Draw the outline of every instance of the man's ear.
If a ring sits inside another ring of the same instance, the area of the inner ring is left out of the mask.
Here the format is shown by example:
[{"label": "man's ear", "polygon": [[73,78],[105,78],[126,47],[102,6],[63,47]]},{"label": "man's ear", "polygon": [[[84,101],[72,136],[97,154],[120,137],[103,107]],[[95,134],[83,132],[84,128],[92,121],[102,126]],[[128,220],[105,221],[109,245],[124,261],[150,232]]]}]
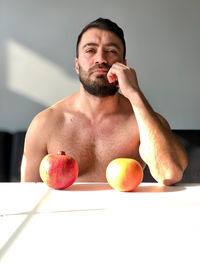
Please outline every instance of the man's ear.
[{"label": "man's ear", "polygon": [[75,69],[77,73],[78,75],[79,73],[79,67],[78,58],[75,58]]}]

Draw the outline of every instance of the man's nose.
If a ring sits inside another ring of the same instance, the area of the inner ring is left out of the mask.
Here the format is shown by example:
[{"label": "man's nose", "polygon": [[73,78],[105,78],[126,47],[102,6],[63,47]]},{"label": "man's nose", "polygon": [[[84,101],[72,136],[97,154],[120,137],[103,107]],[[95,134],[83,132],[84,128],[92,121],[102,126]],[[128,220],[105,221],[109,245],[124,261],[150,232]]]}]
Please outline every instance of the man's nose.
[{"label": "man's nose", "polygon": [[107,63],[107,59],[105,54],[104,51],[100,50],[102,51],[99,51],[96,53],[95,64],[98,64]]}]

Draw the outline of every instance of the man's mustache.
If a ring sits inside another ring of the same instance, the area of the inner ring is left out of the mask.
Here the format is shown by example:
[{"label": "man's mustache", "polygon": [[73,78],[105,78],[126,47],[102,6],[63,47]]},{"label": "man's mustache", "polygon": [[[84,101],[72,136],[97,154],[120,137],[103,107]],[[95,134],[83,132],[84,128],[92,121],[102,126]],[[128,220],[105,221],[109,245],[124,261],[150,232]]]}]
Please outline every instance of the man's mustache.
[{"label": "man's mustache", "polygon": [[90,69],[90,73],[97,69],[102,69],[100,68],[108,70],[108,72],[111,67],[112,66],[110,66],[105,63],[101,64],[97,64],[91,68]]}]

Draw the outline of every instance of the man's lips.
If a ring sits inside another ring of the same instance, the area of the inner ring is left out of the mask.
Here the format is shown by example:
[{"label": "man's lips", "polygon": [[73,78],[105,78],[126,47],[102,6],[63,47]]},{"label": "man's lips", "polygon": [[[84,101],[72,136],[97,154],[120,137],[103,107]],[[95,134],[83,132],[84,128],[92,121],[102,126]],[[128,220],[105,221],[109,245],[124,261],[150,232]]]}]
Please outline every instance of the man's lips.
[{"label": "man's lips", "polygon": [[107,74],[109,70],[108,69],[98,68],[96,70],[95,68],[92,72],[92,73],[103,74]]}]

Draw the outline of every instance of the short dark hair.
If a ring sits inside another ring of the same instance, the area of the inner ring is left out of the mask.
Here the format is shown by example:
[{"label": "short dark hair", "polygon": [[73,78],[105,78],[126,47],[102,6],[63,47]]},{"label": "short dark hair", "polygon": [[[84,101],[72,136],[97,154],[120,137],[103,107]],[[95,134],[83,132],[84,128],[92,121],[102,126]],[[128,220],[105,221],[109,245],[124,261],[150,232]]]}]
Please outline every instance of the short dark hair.
[{"label": "short dark hair", "polygon": [[82,36],[88,29],[93,28],[97,28],[102,30],[106,30],[112,32],[118,36],[122,42],[122,43],[124,47],[124,51],[123,56],[125,60],[126,54],[126,44],[125,42],[123,30],[114,22],[108,19],[102,18],[98,18],[98,19],[91,22],[85,26],[79,35],[77,40],[76,49],[76,55],[78,58],[78,47],[81,40]]}]

